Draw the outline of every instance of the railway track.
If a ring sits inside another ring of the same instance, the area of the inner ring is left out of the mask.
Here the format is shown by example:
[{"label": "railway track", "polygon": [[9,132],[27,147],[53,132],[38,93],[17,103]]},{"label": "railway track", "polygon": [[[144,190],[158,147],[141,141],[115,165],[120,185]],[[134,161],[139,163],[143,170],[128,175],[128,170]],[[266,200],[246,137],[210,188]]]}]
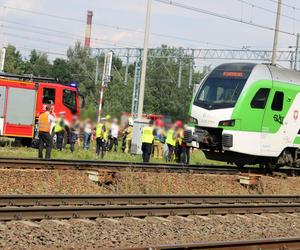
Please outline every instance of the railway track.
[{"label": "railway track", "polygon": [[57,195],[51,196],[23,195],[2,195],[0,198],[0,220],[20,220],[29,219],[33,220],[50,219],[88,218],[109,217],[135,217],[158,216],[174,216],[205,215],[248,214],[275,213],[296,213],[300,212],[300,196],[208,196],[186,195],[169,195],[165,196],[161,195],[112,195],[101,196],[93,195],[73,196]]},{"label": "railway track", "polygon": [[200,243],[176,245],[168,245],[156,246],[140,248],[132,248],[135,250],[166,250],[171,249],[169,250],[182,249],[208,249],[213,250],[211,249],[218,250],[265,250],[263,249],[272,250],[284,250],[282,249],[291,250],[300,250],[300,238],[274,238],[272,239],[265,239],[246,241],[228,241],[218,242]]},{"label": "railway track", "polygon": [[[132,162],[110,161],[82,160],[70,160],[60,159],[42,160],[31,158],[0,158],[0,168],[9,169],[46,169],[50,170],[54,169],[59,170],[95,170],[118,171],[125,171],[154,172],[179,173],[218,174],[230,174],[234,175],[240,173],[248,173],[265,174],[269,172],[264,169],[253,167],[238,168],[234,166],[227,165],[223,166],[211,165],[184,165],[180,164],[144,163]],[[294,168],[285,168],[280,170],[280,172],[290,176],[300,176],[300,169]]]}]

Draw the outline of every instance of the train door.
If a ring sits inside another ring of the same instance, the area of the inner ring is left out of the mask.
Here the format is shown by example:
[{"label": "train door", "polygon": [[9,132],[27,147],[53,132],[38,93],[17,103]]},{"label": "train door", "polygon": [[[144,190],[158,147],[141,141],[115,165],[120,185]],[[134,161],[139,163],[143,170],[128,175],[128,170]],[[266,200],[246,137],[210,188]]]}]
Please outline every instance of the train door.
[{"label": "train door", "polygon": [[5,111],[6,95],[6,87],[2,86],[0,86],[0,135],[3,135],[4,122],[5,116]]},{"label": "train door", "polygon": [[288,119],[286,119],[286,112],[288,104],[288,98],[285,93],[284,89],[277,88],[273,88],[270,94],[269,100],[267,104],[262,126],[261,144],[262,154],[270,156],[278,156],[281,152],[284,146],[290,143],[292,138],[289,138],[289,134],[287,129],[288,125]]}]

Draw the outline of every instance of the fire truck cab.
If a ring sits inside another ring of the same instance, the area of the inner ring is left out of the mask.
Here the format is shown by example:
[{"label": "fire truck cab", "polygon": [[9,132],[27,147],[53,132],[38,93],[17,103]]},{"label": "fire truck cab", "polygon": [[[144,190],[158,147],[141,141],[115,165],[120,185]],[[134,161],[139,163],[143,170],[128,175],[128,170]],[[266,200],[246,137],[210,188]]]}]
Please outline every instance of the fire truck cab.
[{"label": "fire truck cab", "polygon": [[46,104],[53,104],[54,114],[64,111],[66,114],[66,121],[70,123],[74,115],[79,116],[80,112],[80,102],[79,98],[80,94],[78,90],[77,86],[64,85],[57,82],[53,79],[47,78],[37,78],[25,76],[19,76],[4,74],[0,74],[0,136],[20,138],[26,138],[30,139],[34,138],[37,120],[40,114],[45,111]]}]

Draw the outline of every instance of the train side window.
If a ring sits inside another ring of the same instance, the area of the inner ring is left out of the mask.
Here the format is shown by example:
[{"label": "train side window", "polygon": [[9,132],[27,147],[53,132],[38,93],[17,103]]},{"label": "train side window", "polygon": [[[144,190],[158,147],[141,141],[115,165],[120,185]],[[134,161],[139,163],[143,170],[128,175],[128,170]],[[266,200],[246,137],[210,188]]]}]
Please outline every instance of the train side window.
[{"label": "train side window", "polygon": [[284,93],[280,91],[276,91],[273,99],[272,106],[271,105],[272,110],[277,111],[282,111],[283,107],[284,97]]},{"label": "train side window", "polygon": [[43,88],[43,104],[49,104],[53,103],[54,105],[55,101],[55,89],[53,88]]},{"label": "train side window", "polygon": [[253,108],[260,109],[264,109],[269,95],[270,89],[268,88],[262,88],[260,89],[259,89],[253,98],[251,102],[251,107]]}]

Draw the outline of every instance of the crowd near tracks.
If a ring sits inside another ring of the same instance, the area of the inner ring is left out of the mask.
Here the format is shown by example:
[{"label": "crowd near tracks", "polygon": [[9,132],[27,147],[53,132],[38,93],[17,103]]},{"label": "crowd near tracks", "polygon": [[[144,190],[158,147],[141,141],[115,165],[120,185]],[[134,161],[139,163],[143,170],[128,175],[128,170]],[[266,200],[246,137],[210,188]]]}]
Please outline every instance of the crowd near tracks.
[{"label": "crowd near tracks", "polygon": [[[45,169],[49,170],[53,169],[58,170],[96,170],[119,171],[128,171],[128,170],[140,172],[157,172],[176,173],[221,174],[230,174],[234,175],[240,173],[247,173],[264,174],[269,172],[264,169],[253,167],[236,168],[235,166],[227,165],[220,166],[216,165],[189,165],[161,163],[146,163],[134,162],[112,161],[81,160],[60,159],[42,160],[31,158],[2,158],[0,160],[0,168],[5,169]],[[294,168],[285,168],[280,170],[280,172],[292,176],[296,176],[300,175],[300,169]]]},{"label": "crowd near tracks", "polygon": [[300,212],[300,196],[260,196],[256,195],[240,196],[213,196],[191,195],[77,195],[73,196],[63,195],[2,195],[0,198],[0,220],[11,220],[28,219],[35,220],[48,219],[93,218],[136,217],[159,216],[179,216],[200,215],[204,216],[211,215],[242,214],[283,213],[296,213]]}]

